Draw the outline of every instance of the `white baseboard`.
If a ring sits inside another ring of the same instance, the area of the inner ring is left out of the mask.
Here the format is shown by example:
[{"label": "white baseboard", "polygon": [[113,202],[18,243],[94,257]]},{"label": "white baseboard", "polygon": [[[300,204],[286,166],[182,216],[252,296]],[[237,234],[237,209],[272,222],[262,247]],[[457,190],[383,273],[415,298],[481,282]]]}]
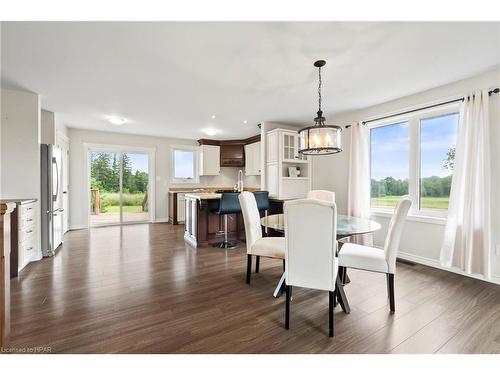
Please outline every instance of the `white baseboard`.
[{"label": "white baseboard", "polygon": [[76,230],[87,229],[90,227],[87,225],[70,225],[69,230]]},{"label": "white baseboard", "polygon": [[161,223],[168,222],[168,218],[156,218],[155,223]]},{"label": "white baseboard", "polygon": [[443,270],[469,277],[488,282],[496,284],[500,284],[500,275],[492,275],[492,279],[488,279],[481,275],[472,274],[468,274],[461,270],[456,268],[450,268],[442,266],[438,260],[433,259],[399,251],[398,254],[398,258],[416,263]]}]

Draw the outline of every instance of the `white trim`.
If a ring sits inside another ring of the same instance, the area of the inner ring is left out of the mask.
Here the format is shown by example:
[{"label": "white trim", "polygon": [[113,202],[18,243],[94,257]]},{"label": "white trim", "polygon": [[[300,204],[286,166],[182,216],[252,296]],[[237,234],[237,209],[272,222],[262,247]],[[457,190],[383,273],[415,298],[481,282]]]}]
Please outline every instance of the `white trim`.
[{"label": "white trim", "polygon": [[[410,214],[406,217],[408,221],[420,222],[430,224],[442,225],[446,225],[447,220],[445,217],[429,216],[422,215],[416,214]],[[376,209],[371,209],[371,216],[377,216],[381,217],[390,218],[393,216],[394,212],[390,210]]]},{"label": "white trim", "polygon": [[[131,152],[129,153],[139,152],[148,154],[148,174],[149,176],[148,191],[150,203],[148,206],[149,216],[149,223],[155,222],[156,194],[155,196],[156,188],[156,147],[141,147],[125,145],[87,143],[83,143],[84,157],[86,161],[86,170],[83,172],[86,177],[86,199],[87,221],[88,223],[86,228],[91,228],[90,221],[91,217],[90,208],[90,164],[89,151],[118,152],[124,153]],[[127,224],[128,222],[120,224]],[[132,223],[137,223],[135,222],[129,222]]]},{"label": "white trim", "polygon": [[[171,170],[169,181],[173,184],[200,184],[200,178],[199,173],[200,169],[199,162],[199,146],[185,145],[176,145],[172,144],[174,145],[170,145],[170,172]],[[175,150],[188,151],[193,151],[193,159],[194,165],[193,167],[194,179],[175,179],[175,161],[174,154]]]},{"label": "white trim", "polygon": [[468,274],[456,268],[451,268],[443,267],[437,260],[408,253],[399,251],[397,255],[398,258],[420,264],[435,268],[454,273],[464,276],[500,285],[500,275],[492,275],[492,279],[488,279],[481,275],[475,274]]},{"label": "white trim", "polygon": [[69,229],[70,231],[74,230],[89,229],[89,226],[88,225],[84,225],[80,224],[78,225],[70,225]]},{"label": "white trim", "polygon": [[168,216],[167,218],[163,217],[159,218],[156,218],[155,223],[165,223],[169,221]]}]

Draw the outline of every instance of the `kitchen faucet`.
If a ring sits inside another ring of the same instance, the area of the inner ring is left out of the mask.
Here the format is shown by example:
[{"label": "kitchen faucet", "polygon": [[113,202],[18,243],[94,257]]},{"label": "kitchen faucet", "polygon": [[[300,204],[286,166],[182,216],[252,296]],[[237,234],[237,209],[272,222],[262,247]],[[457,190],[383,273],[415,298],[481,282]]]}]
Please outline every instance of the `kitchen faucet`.
[{"label": "kitchen faucet", "polygon": [[237,188],[238,192],[242,192],[244,187],[243,186],[243,172],[241,169],[238,171],[238,175]]}]

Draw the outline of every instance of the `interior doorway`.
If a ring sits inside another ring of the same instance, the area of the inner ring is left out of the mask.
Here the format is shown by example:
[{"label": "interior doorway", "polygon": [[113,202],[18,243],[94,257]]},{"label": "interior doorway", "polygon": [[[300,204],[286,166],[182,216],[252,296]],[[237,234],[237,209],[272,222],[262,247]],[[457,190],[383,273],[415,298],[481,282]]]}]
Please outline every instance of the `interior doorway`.
[{"label": "interior doorway", "polygon": [[100,148],[89,148],[88,153],[89,168],[88,181],[90,200],[89,198],[90,226],[98,226],[134,223],[144,223],[153,221],[154,201],[151,188],[153,182],[151,170],[152,153],[145,151],[129,151]]}]

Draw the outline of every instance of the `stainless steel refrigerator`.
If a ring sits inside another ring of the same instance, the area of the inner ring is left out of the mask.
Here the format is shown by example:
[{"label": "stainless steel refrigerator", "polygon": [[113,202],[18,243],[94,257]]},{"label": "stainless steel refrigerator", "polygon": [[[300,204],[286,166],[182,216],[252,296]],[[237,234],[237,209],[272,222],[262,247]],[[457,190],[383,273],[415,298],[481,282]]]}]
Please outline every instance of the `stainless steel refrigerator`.
[{"label": "stainless steel refrigerator", "polygon": [[63,221],[62,214],[63,210],[62,185],[63,180],[62,149],[54,145],[46,144],[41,144],[41,229],[42,251],[44,257],[55,255],[56,250],[62,242],[63,230]]}]

